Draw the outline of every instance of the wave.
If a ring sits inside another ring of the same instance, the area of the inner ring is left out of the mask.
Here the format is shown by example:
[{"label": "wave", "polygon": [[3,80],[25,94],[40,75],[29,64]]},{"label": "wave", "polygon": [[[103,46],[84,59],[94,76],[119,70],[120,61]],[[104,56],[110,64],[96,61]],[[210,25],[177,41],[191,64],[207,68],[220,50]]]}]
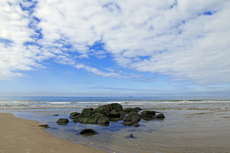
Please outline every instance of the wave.
[{"label": "wave", "polygon": [[0,103],[0,109],[5,107],[9,108],[10,107],[17,107],[24,108],[22,107],[29,108],[74,108],[93,107],[97,107],[101,105],[104,105],[114,103],[119,103],[125,107],[132,107],[136,106],[143,107],[149,107],[169,105],[173,106],[174,105],[181,105],[200,104],[211,104],[230,103],[230,100],[171,100],[151,101],[103,101],[105,102],[97,101],[89,101],[91,102],[86,101],[76,102],[77,101],[67,102],[64,101],[60,102],[55,101],[51,102],[47,102],[27,101],[9,101],[1,100]]}]

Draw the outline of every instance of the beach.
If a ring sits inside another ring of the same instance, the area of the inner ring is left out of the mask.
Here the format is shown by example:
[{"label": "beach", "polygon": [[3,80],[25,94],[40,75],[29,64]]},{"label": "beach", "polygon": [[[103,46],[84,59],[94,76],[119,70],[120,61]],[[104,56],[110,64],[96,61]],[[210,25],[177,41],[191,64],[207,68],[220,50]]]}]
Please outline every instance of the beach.
[{"label": "beach", "polygon": [[[230,136],[229,130],[230,128],[230,100],[216,99],[211,100],[207,99],[195,100],[191,99],[179,100],[172,99],[164,100],[153,98],[136,98],[132,97],[126,98],[97,98],[59,97],[22,97],[13,99],[4,99],[0,100],[1,124],[0,128],[1,132],[0,136],[1,140],[0,144],[4,146],[4,150],[0,147],[1,152],[9,152],[12,150],[11,152],[20,152],[14,147],[18,143],[18,148],[22,149],[22,152],[38,152],[42,149],[48,152],[52,150],[55,152],[66,152],[76,151],[85,152],[104,152],[102,151],[121,153],[190,153],[208,153],[213,152],[218,153],[229,152],[230,148],[229,144]],[[77,112],[81,113],[84,108],[91,108],[95,109],[99,106],[112,104],[110,103],[120,103],[124,108],[131,108],[140,107],[142,110],[137,113],[147,110],[156,111],[165,114],[164,120],[146,120],[142,119],[139,123],[140,127],[128,126],[124,126],[121,121],[110,121],[109,126],[105,126],[90,124],[75,123],[70,117],[71,112]],[[84,128],[91,128],[98,132],[95,136],[85,136],[78,134]],[[60,118],[68,118],[70,122],[66,125],[59,125],[55,122]],[[48,124],[50,128],[44,129],[37,126],[41,124]],[[34,145],[34,151],[25,150],[30,149]],[[26,135],[24,132],[29,132],[32,134]],[[18,132],[21,127],[22,133]],[[133,134],[132,138],[128,135]],[[7,134],[1,131],[7,131]],[[4,114],[6,113],[14,113],[12,114]],[[27,144],[26,140],[30,140]],[[41,143],[41,147],[37,146]]]},{"label": "beach", "polygon": [[61,153],[65,152],[70,153],[104,153],[105,151],[90,147],[87,146],[74,144],[65,140],[52,136],[41,127],[38,126],[44,123],[42,123],[35,121],[17,118],[12,114],[6,113],[0,113],[0,153],[53,153],[51,152],[57,153]]}]

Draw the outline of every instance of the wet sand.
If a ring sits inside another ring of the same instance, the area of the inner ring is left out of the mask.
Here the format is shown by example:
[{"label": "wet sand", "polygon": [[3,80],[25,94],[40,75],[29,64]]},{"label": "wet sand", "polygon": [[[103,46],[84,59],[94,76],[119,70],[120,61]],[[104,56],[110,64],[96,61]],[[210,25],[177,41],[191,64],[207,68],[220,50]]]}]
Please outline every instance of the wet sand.
[{"label": "wet sand", "polygon": [[105,151],[90,147],[87,146],[74,144],[65,140],[52,136],[41,127],[39,127],[40,123],[36,121],[28,120],[17,118],[12,114],[4,113],[0,113],[0,153],[22,153],[20,152],[27,153],[64,153],[62,152],[71,153],[105,153]]}]

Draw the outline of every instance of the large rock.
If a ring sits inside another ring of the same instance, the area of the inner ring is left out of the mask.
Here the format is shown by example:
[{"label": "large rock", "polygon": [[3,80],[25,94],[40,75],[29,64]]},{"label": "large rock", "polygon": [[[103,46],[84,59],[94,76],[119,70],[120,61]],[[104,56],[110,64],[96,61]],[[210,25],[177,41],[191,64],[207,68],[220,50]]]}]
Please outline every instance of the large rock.
[{"label": "large rock", "polygon": [[161,113],[157,115],[154,117],[157,119],[164,119],[165,118],[164,114]]},{"label": "large rock", "polygon": [[133,108],[128,108],[124,109],[124,112],[130,113],[129,112],[133,111],[137,112],[141,110],[141,108],[140,107],[137,107]]},{"label": "large rock", "polygon": [[93,108],[84,108],[81,113],[81,116],[84,117],[90,117],[93,113]]},{"label": "large rock", "polygon": [[130,120],[134,123],[138,123],[141,119],[140,115],[134,115],[133,117],[132,115],[132,120]]},{"label": "large rock", "polygon": [[97,122],[98,124],[107,125],[109,124],[109,120],[108,117],[103,117],[99,118]]},{"label": "large rock", "polygon": [[133,123],[129,121],[127,122],[122,122],[121,124],[125,125],[126,126],[132,126],[133,124]]},{"label": "large rock", "polygon": [[67,125],[69,122],[70,121],[66,118],[61,118],[57,120],[59,121],[55,122],[60,125]]},{"label": "large rock", "polygon": [[91,129],[84,129],[78,133],[80,134],[93,135],[98,133],[94,130],[92,129]]},{"label": "large rock", "polygon": [[120,113],[120,120],[124,120],[122,119],[126,116],[127,112],[123,111],[121,112]]},{"label": "large rock", "polygon": [[123,119],[124,122],[131,122],[132,121],[132,117],[128,115],[129,116],[125,116]]},{"label": "large rock", "polygon": [[90,116],[94,118],[99,118],[107,115],[101,113],[95,112],[97,113],[94,113]]},{"label": "large rock", "polygon": [[135,115],[140,116],[138,112],[132,111],[130,112],[129,112],[128,116],[137,116]]},{"label": "large rock", "polygon": [[131,111],[127,116],[124,116],[123,121],[125,122],[122,122],[123,125],[128,126],[132,126],[132,125],[137,127],[138,126],[140,125],[138,123],[141,119],[140,115],[136,112],[135,111]]},{"label": "large rock", "polygon": [[117,110],[112,110],[108,115],[109,118],[120,118],[120,113],[118,112],[115,111]]},{"label": "large rock", "polygon": [[123,111],[123,109],[122,105],[121,105],[118,103],[112,103],[112,104],[100,106],[98,108],[94,109],[94,113],[97,113],[95,112],[108,115],[110,112],[111,114],[111,111],[115,110],[117,112]]},{"label": "large rock", "polygon": [[77,117],[81,114],[77,112],[72,112],[69,117],[72,119],[78,118]]},{"label": "large rock", "polygon": [[87,122],[87,124],[97,124],[98,118],[89,118]]},{"label": "large rock", "polygon": [[150,120],[155,118],[156,111],[142,111],[140,115],[141,115],[141,118],[146,120]]},{"label": "large rock", "polygon": [[83,118],[74,119],[73,122],[77,123],[78,122],[84,124],[97,124],[98,118],[86,117],[81,117]]},{"label": "large rock", "polygon": [[112,108],[111,110],[116,110],[116,112],[123,111],[123,108],[121,104],[117,103],[114,103],[110,104]]}]

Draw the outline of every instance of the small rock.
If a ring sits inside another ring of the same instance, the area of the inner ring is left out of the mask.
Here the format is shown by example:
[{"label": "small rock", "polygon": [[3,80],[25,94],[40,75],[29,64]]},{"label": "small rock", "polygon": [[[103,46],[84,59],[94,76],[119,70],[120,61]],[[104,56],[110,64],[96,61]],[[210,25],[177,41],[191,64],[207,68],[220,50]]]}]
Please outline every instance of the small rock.
[{"label": "small rock", "polygon": [[93,135],[98,133],[94,130],[92,129],[83,129],[83,130],[78,133],[80,134],[82,134]]},{"label": "small rock", "polygon": [[45,124],[41,125],[39,125],[39,127],[48,128],[49,128],[49,125]]},{"label": "small rock", "polygon": [[70,121],[66,118],[60,118],[56,123],[60,125],[67,125],[69,122]]},{"label": "small rock", "polygon": [[132,132],[130,135],[131,139],[133,136]]},{"label": "small rock", "polygon": [[154,117],[157,119],[164,119],[165,118],[164,114],[161,113],[157,115]]}]

